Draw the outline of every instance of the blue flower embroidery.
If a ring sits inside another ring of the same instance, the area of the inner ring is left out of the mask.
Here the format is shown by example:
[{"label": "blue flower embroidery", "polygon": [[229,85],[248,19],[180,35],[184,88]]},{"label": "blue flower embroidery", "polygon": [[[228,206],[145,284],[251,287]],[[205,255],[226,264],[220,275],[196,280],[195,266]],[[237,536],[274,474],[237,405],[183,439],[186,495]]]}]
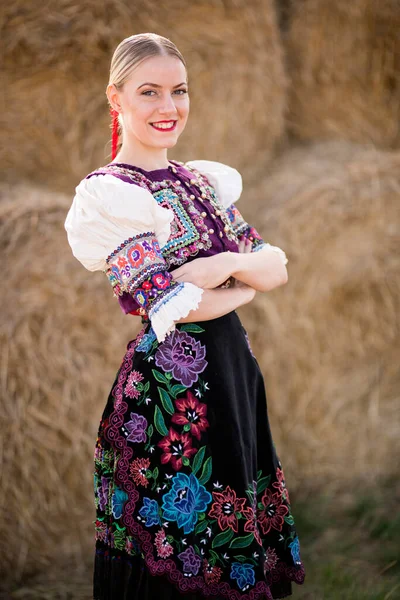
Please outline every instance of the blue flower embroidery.
[{"label": "blue flower embroidery", "polygon": [[242,591],[248,588],[255,583],[255,575],[253,566],[249,563],[242,563],[236,562],[231,564],[231,571],[230,575],[231,579],[236,579],[239,587]]},{"label": "blue flower embroidery", "polygon": [[159,506],[157,502],[147,497],[143,498],[143,507],[139,510],[139,514],[146,519],[145,525],[148,527],[160,524]]},{"label": "blue flower embroidery", "polygon": [[151,350],[153,343],[156,339],[156,335],[153,330],[154,329],[150,328],[148,333],[143,335],[143,336],[139,344],[137,345],[136,350],[138,352],[147,352]]},{"label": "blue flower embroidery", "polygon": [[187,475],[183,473],[178,473],[173,479],[173,484],[171,490],[163,496],[163,517],[169,521],[176,521],[179,528],[183,528],[184,534],[190,533],[194,528],[198,518],[198,513],[204,512],[212,499],[211,495],[193,474]]},{"label": "blue flower embroidery", "polygon": [[119,519],[122,515],[123,507],[128,498],[127,493],[123,490],[117,487],[116,487],[112,496],[112,512],[115,519]]},{"label": "blue flower embroidery", "polygon": [[296,563],[301,563],[300,552],[300,545],[299,538],[296,536],[292,542],[289,545],[293,559]]}]

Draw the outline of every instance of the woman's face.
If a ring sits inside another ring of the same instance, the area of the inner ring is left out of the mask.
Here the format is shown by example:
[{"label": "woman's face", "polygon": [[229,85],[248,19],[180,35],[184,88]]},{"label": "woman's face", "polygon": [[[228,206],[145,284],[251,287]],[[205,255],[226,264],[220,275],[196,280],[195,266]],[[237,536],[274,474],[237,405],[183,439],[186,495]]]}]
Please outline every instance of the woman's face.
[{"label": "woman's face", "polygon": [[108,93],[109,100],[114,100],[113,106],[122,114],[125,139],[130,139],[147,147],[160,148],[169,148],[174,146],[185,127],[189,112],[189,101],[186,68],[178,58],[170,56],[157,56],[146,59],[134,69],[128,80],[124,84],[122,91],[117,92],[114,86],[109,86]]}]

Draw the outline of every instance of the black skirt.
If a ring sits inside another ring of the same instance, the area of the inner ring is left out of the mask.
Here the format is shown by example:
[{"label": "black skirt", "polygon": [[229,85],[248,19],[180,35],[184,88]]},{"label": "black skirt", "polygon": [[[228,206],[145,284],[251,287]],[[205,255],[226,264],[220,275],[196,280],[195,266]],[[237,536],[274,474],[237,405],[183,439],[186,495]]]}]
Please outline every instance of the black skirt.
[{"label": "black skirt", "polygon": [[282,598],[292,594],[292,582],[303,584],[305,573],[284,473],[271,436],[263,377],[237,313],[233,311],[225,316],[205,322],[181,324],[159,344],[148,321],[129,344],[108,399],[100,422],[95,450],[94,488],[96,509],[93,596],[94,600],[171,600],[184,597],[190,600],[199,600],[206,597],[250,600]]}]

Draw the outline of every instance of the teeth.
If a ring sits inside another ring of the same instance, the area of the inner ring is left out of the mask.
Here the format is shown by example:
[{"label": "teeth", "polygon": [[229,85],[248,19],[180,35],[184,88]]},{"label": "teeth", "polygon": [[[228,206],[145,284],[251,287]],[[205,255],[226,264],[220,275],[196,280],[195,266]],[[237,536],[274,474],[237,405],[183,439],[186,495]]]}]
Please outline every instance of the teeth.
[{"label": "teeth", "polygon": [[157,124],[153,123],[153,125],[155,128],[164,129],[170,129],[174,126],[174,122],[169,122],[171,123],[159,123]]}]

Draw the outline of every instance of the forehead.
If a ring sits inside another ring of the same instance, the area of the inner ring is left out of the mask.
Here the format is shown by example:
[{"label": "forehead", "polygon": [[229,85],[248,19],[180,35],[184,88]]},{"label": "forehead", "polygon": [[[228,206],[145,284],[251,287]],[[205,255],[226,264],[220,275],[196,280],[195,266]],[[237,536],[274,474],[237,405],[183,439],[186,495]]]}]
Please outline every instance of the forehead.
[{"label": "forehead", "polygon": [[146,59],[135,68],[131,74],[127,83],[134,86],[138,86],[146,82],[153,83],[164,86],[172,86],[177,85],[187,80],[187,73],[185,67],[179,58],[171,56],[157,56]]}]

